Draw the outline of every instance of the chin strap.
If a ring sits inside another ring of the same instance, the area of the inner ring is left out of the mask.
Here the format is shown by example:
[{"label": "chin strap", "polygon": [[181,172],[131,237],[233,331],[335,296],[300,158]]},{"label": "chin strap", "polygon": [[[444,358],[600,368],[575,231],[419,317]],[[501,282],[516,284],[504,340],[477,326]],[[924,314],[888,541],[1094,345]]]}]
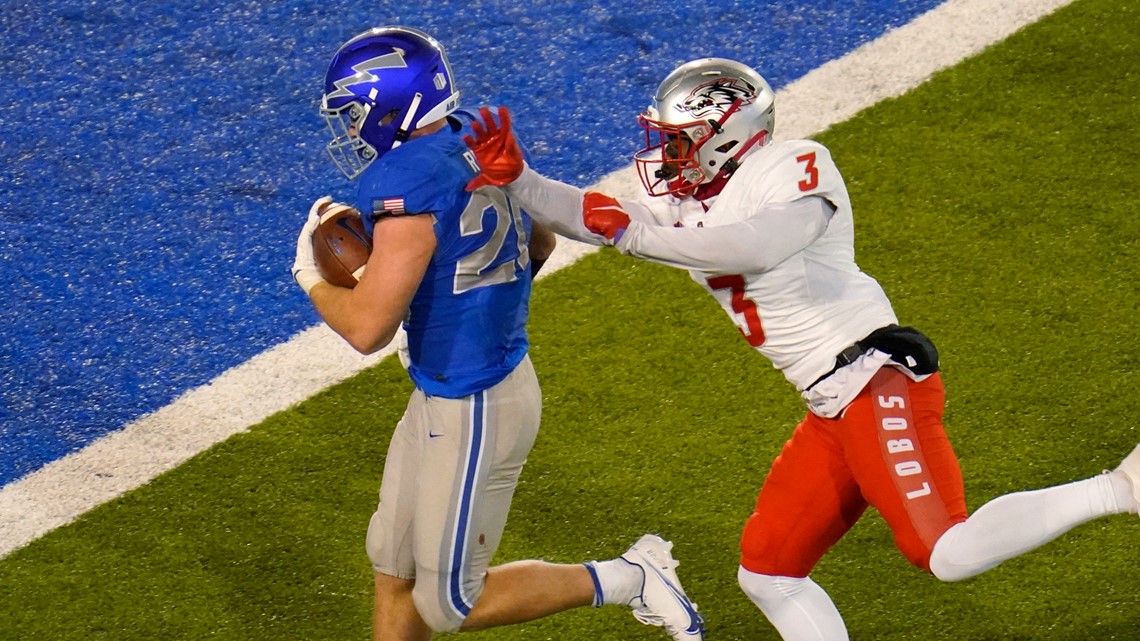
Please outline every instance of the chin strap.
[{"label": "chin strap", "polygon": [[399,128],[395,134],[392,149],[399,147],[404,142],[408,140],[412,131],[412,120],[416,113],[422,98],[422,93],[416,93],[404,118]]}]

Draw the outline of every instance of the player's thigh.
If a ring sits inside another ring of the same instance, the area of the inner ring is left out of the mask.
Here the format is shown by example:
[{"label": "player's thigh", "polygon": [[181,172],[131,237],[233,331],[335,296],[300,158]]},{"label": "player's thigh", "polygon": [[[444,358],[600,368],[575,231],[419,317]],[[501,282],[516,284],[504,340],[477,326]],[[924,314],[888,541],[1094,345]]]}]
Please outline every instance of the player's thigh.
[{"label": "player's thigh", "polygon": [[864,392],[846,410],[837,434],[843,441],[848,463],[868,501],[880,512],[892,530],[896,544],[910,562],[926,569],[933,545],[945,530],[966,517],[963,483],[957,459],[946,435],[942,421],[945,396],[940,378],[936,375],[917,383],[893,367],[884,367],[871,381]]},{"label": "player's thigh", "polygon": [[415,521],[417,488],[419,484],[422,442],[420,426],[425,423],[426,397],[417,389],[412,395],[404,414],[393,432],[385,460],[377,507],[371,518],[366,534],[366,551],[376,572],[402,579],[412,579],[416,576],[412,533]]},{"label": "player's thigh", "polygon": [[425,431],[420,464],[422,473],[418,490],[414,537],[417,576],[414,597],[421,615],[435,630],[456,630],[480,596],[489,564],[500,542],[518,479],[537,434],[541,411],[541,395],[530,359],[525,359],[509,377],[490,389],[462,399],[428,398],[428,425]]},{"label": "player's thigh", "polygon": [[841,448],[830,433],[829,421],[810,414],[797,428],[772,465],[759,494],[754,512],[746,524],[741,542],[742,566],[749,571],[767,575],[801,577],[807,576],[826,551],[840,539],[860,517],[867,506],[853,477],[847,468]]}]

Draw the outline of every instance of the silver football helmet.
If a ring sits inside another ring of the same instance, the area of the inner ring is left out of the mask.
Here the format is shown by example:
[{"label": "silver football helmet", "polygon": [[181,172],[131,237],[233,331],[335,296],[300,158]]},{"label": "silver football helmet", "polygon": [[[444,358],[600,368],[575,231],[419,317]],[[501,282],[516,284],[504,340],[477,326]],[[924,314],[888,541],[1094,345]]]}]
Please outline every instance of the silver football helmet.
[{"label": "silver football helmet", "polygon": [[651,196],[673,195],[680,197],[711,195],[717,192],[749,151],[770,142],[774,126],[774,92],[764,78],[749,66],[727,59],[707,58],[688,62],[671,72],[659,86],[649,107],[638,119],[645,132],[646,146],[633,157],[643,184]]}]

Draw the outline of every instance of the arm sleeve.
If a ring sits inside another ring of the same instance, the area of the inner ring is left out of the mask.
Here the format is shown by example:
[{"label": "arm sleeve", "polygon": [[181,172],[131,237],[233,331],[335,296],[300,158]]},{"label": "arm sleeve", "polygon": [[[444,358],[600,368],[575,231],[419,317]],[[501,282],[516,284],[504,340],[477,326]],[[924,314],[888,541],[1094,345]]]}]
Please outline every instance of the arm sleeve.
[{"label": "arm sleeve", "polygon": [[[522,174],[506,188],[509,194],[538,222],[559,235],[593,245],[606,245],[607,241],[603,236],[592,233],[583,224],[583,198],[586,190],[542,176],[526,165]],[[646,205],[622,199],[621,205],[631,220],[652,221],[653,217]]]},{"label": "arm sleeve", "polygon": [[712,272],[737,273],[751,273],[767,271],[808,246],[823,234],[836,210],[831,202],[821,196],[809,196],[790,202],[764,206],[753,216],[741,222],[712,227],[665,227],[633,222],[616,246],[621,252],[674,267]]}]

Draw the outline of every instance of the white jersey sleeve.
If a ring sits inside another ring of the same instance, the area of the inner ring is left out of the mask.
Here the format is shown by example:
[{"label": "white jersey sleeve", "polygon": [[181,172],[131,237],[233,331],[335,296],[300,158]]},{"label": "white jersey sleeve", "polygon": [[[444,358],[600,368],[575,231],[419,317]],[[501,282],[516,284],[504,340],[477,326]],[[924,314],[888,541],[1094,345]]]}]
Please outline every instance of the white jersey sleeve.
[{"label": "white jersey sleeve", "polygon": [[[665,227],[632,222],[622,238],[615,246],[622,252],[671,266],[688,269],[747,272],[767,271],[796,253],[804,249],[822,235],[836,209],[830,202],[819,197],[810,196],[788,203],[777,203],[764,206],[753,216],[743,221],[712,227]],[[795,220],[796,224],[785,224],[790,220]]]},{"label": "white jersey sleeve", "polygon": [[[519,177],[507,186],[507,192],[514,199],[538,222],[559,235],[593,245],[607,245],[605,237],[589,231],[583,224],[583,200],[585,191],[577,187],[544,177],[527,166]],[[657,215],[644,203],[622,200],[622,207],[632,220],[658,223]]]},{"label": "white jersey sleeve", "polygon": [[579,188],[544,177],[527,166],[519,177],[505,188],[507,193],[539,223],[559,235],[594,245],[603,245],[605,238],[587,231],[582,222],[582,205],[584,192]]}]

